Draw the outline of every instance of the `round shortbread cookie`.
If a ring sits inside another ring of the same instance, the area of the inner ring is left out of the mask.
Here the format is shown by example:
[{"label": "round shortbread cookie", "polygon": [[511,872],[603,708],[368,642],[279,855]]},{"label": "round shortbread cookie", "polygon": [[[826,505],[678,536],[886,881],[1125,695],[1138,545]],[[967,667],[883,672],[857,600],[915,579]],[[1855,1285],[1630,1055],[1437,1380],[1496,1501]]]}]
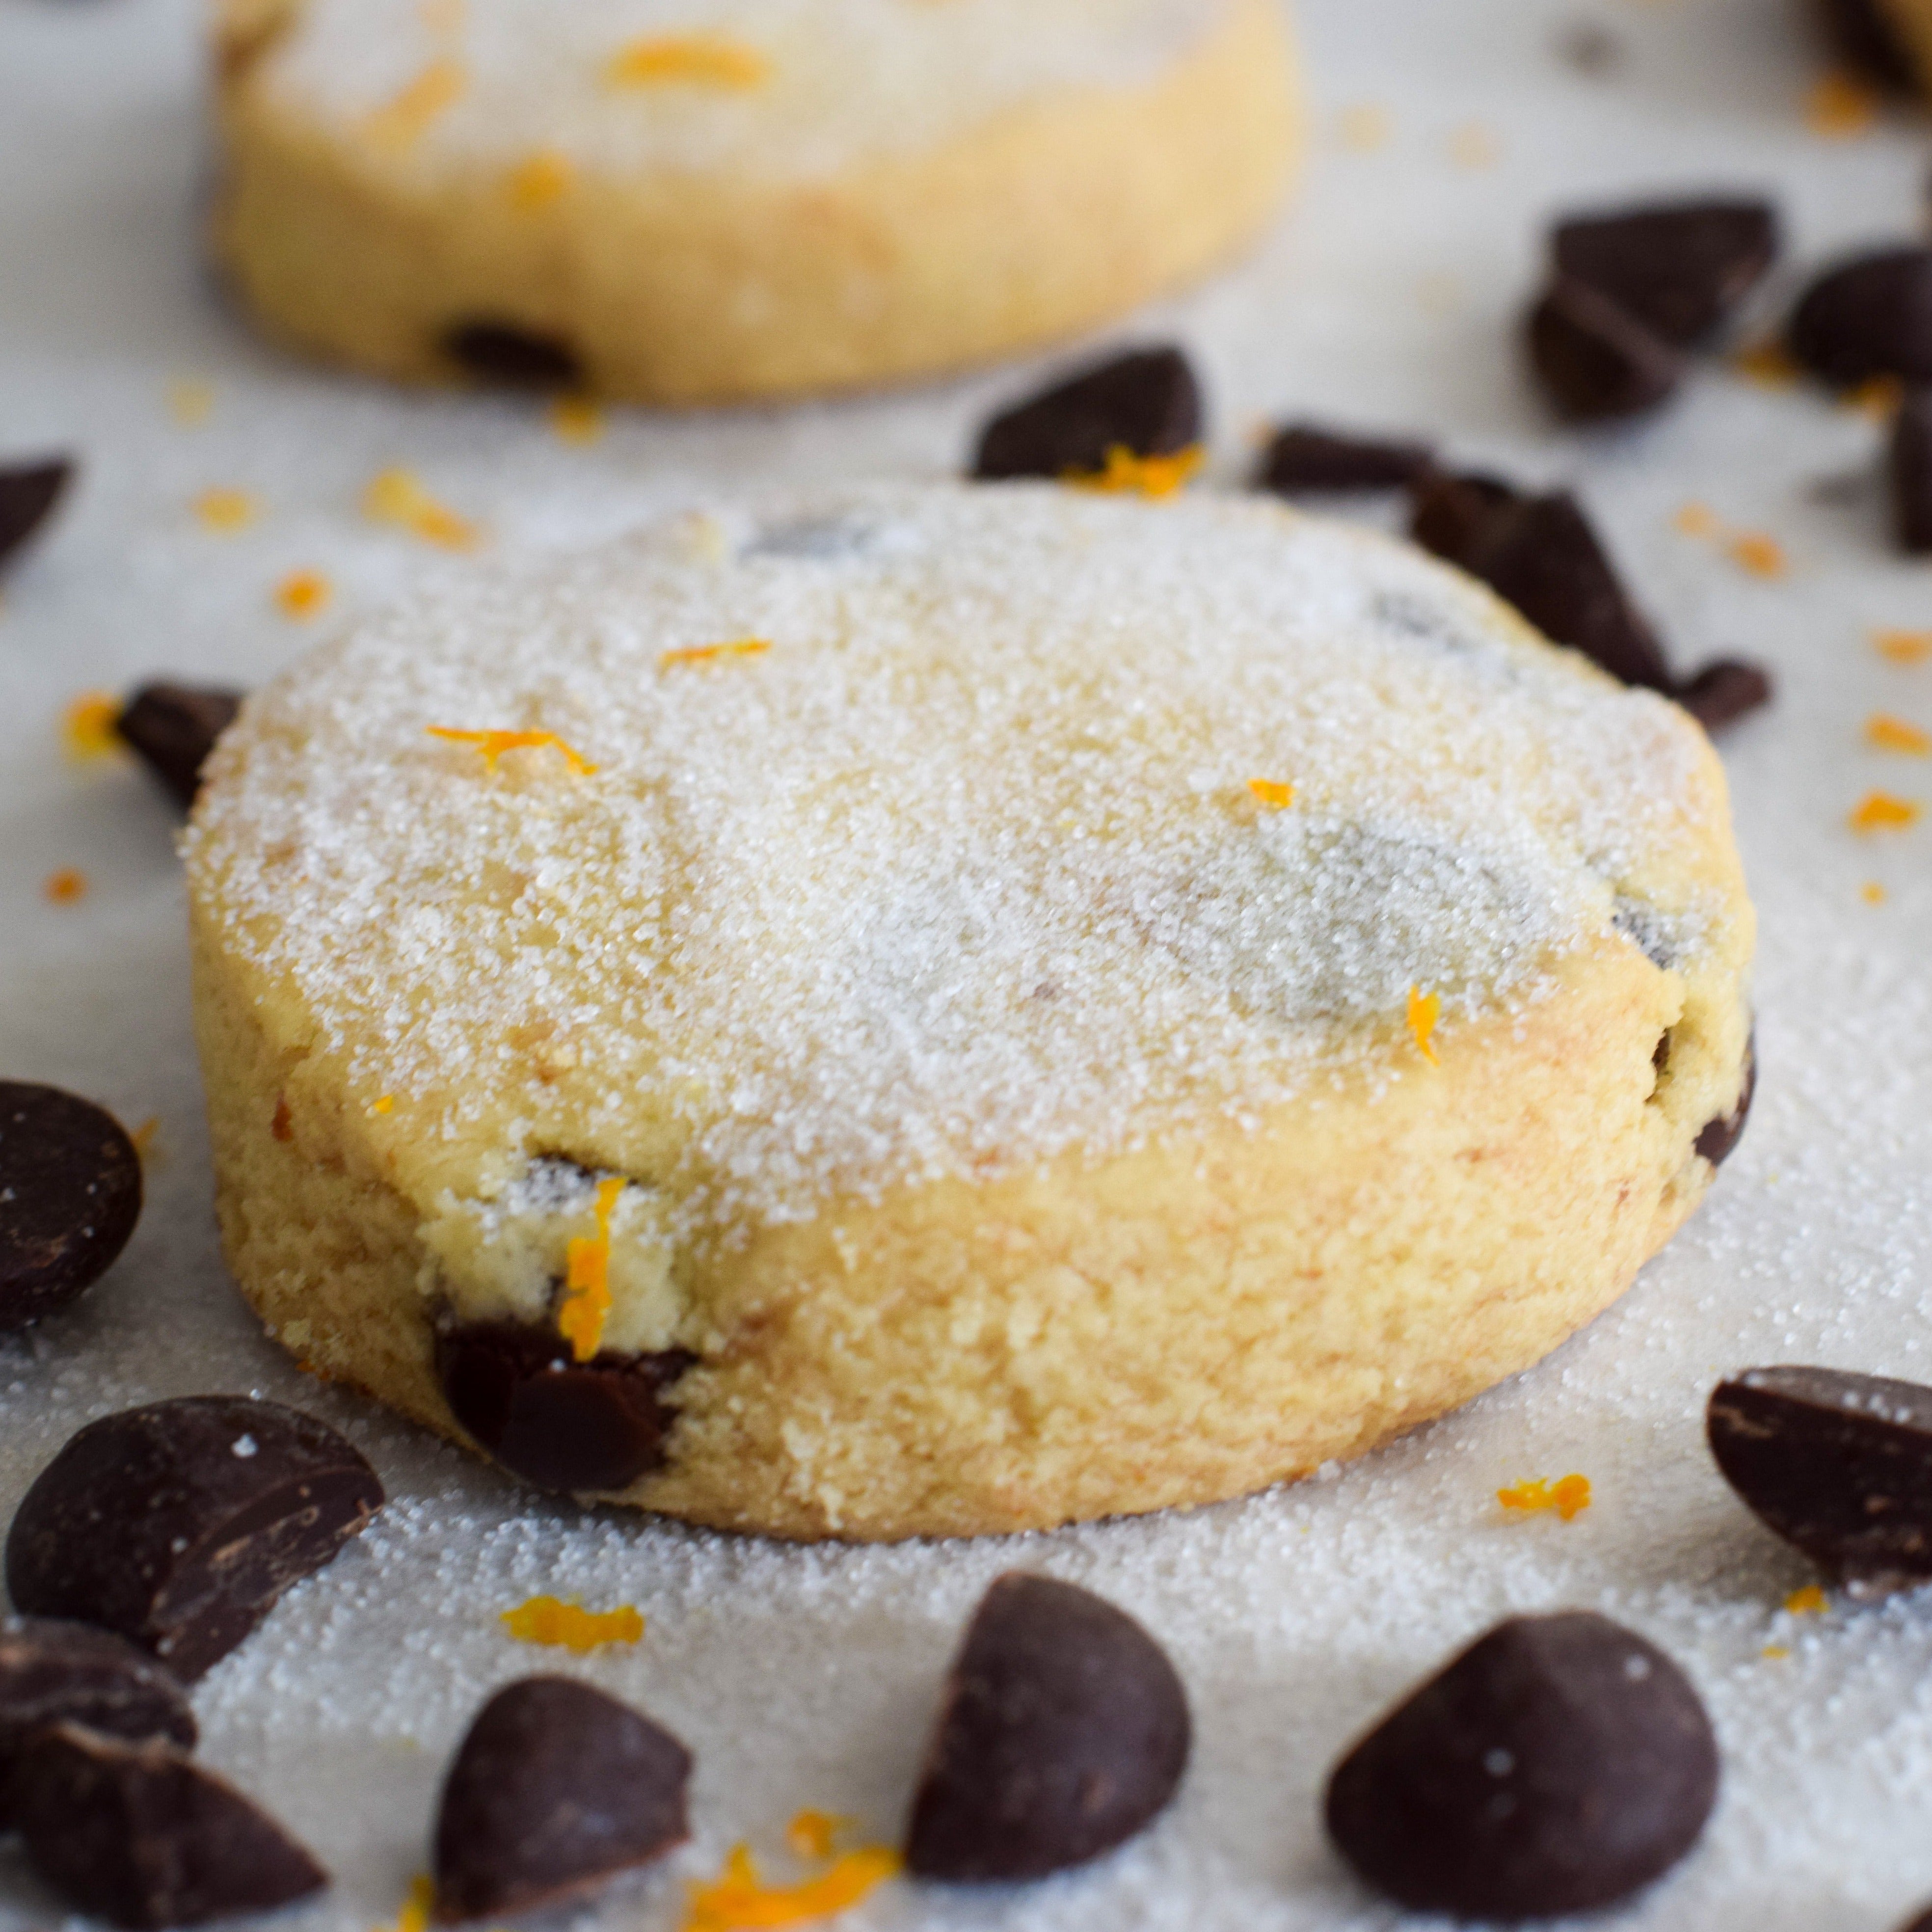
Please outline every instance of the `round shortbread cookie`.
[{"label": "round shortbread cookie", "polygon": [[805,1537],[1000,1532],[1233,1496],[1369,1448],[1534,1362],[1616,1297],[1702,1196],[1745,1091],[1752,929],[1718,760],[1685,712],[1543,642],[1483,588],[1401,544],[1252,499],[1143,500],[1020,484],[884,488],[816,502],[694,513],[578,560],[478,578],[354,630],[256,695],[218,748],[187,838],[198,1012],[226,1252],[244,1292],[290,1349],[540,1482],[720,1525]]},{"label": "round shortbread cookie", "polygon": [[577,384],[613,398],[688,404],[885,382],[959,368],[1086,329],[1213,266],[1253,236],[1274,207],[1298,146],[1300,110],[1280,0],[222,0],[218,31],[220,118],[226,160],[215,243],[248,303],[275,334],[296,346],[400,379],[448,381],[470,376]]}]

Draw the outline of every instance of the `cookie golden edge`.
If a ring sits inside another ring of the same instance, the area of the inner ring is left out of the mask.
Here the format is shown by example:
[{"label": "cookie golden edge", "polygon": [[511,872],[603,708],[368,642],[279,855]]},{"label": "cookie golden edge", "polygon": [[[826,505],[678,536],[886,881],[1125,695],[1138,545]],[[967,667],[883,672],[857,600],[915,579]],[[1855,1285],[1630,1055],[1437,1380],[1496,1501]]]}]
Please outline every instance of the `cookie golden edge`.
[{"label": "cookie golden edge", "polygon": [[1079,335],[1210,271],[1253,240],[1271,217],[1299,159],[1303,120],[1297,64],[1279,0],[1233,0],[1226,20],[1196,51],[1146,88],[1069,91],[1010,111],[982,128],[928,151],[880,158],[820,182],[582,177],[544,208],[520,209],[500,177],[432,184],[336,132],[282,112],[255,80],[300,0],[227,0],[216,32],[217,113],[222,159],[212,247],[244,304],[268,333],[292,348],[406,382],[464,380],[440,346],[452,326],[483,320],[568,345],[589,391],[611,400],[689,406],[895,384],[957,370]]}]

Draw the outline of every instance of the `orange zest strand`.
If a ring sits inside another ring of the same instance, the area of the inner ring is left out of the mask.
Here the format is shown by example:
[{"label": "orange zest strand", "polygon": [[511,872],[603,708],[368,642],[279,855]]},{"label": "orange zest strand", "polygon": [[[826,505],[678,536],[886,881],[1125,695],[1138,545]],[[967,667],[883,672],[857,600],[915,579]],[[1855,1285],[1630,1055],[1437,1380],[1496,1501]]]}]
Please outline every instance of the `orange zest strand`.
[{"label": "orange zest strand", "polygon": [[1834,69],[1820,77],[1808,93],[1804,108],[1805,124],[1811,133],[1824,140],[1851,139],[1867,132],[1877,118],[1880,103],[1876,91],[1856,76]]},{"label": "orange zest strand", "polygon": [[366,1110],[370,1116],[386,1115],[392,1112],[394,1102],[393,1094],[385,1094],[376,1099]]},{"label": "orange zest strand", "polygon": [[409,1892],[393,1928],[375,1928],[375,1932],[427,1932],[435,1898],[434,1882],[427,1874],[419,1874],[411,1880]]},{"label": "orange zest strand", "polygon": [[881,1882],[898,1874],[902,1864],[898,1852],[887,1846],[872,1846],[845,1852],[819,1875],[794,1886],[768,1886],[762,1882],[748,1846],[740,1843],[728,1856],[724,1873],[712,1883],[692,1885],[684,1932],[755,1932],[756,1928],[791,1927],[838,1912],[861,1902]]},{"label": "orange zest strand", "polygon": [[754,637],[714,644],[669,650],[659,655],[659,669],[707,664],[723,658],[761,655],[771,650],[771,641]]},{"label": "orange zest strand", "polygon": [[89,762],[116,752],[122,746],[116,727],[122,708],[120,700],[111,693],[94,691],[82,693],[68,702],[62,715],[61,732],[64,751],[69,760],[78,763]]},{"label": "orange zest strand", "polygon": [[372,520],[393,524],[428,542],[454,550],[475,549],[479,541],[478,526],[444,506],[428,492],[412,472],[398,466],[383,470],[371,480],[364,493],[361,503],[364,515]]},{"label": "orange zest strand", "polygon": [[604,70],[607,85],[620,88],[673,85],[691,85],[736,90],[755,88],[769,78],[771,63],[759,50],[718,34],[691,34],[646,38],[629,43],[610,58]]},{"label": "orange zest strand", "polygon": [[1765,340],[1739,350],[1732,359],[1732,366],[1746,379],[1766,387],[1783,388],[1796,385],[1802,374],[1801,368],[1783,341],[1774,338]]},{"label": "orange zest strand", "polygon": [[612,1300],[608,1283],[610,1222],[616,1204],[626,1184],[622,1177],[611,1177],[599,1183],[596,1202],[596,1234],[592,1237],[572,1237],[567,1246],[565,1300],[558,1318],[559,1332],[572,1343],[574,1358],[579,1364],[590,1360],[598,1352]]},{"label": "orange zest strand", "polygon": [[1897,717],[1879,712],[1868,718],[1865,730],[1867,742],[1875,748],[1920,756],[1932,755],[1932,734]]},{"label": "orange zest strand", "polygon": [[1905,830],[1918,823],[1924,809],[1919,801],[1900,798],[1876,789],[1868,794],[1851,814],[1850,821],[1852,831],[1864,835],[1882,830]]},{"label": "orange zest strand", "polygon": [[470,730],[434,725],[425,728],[428,736],[448,742],[472,746],[484,757],[488,770],[494,772],[500,758],[509,751],[552,748],[558,752],[580,776],[592,776],[599,769],[556,734],[538,730]]},{"label": "orange zest strand", "polygon": [[788,1847],[799,1858],[814,1861],[829,1859],[833,1856],[837,1834],[855,1821],[838,1815],[809,1808],[799,1810],[786,1826],[786,1839]]},{"label": "orange zest strand", "polygon": [[1879,628],[1870,633],[1874,649],[1890,662],[1901,664],[1914,664],[1932,659],[1932,631]]},{"label": "orange zest strand", "polygon": [[1760,1654],[1765,1660],[1776,1661],[1788,1658],[1791,1654],[1789,1647],[1780,1645],[1770,1645],[1763,1647]]},{"label": "orange zest strand", "polygon": [[364,123],[364,132],[376,144],[394,151],[410,148],[422,138],[432,123],[454,104],[466,89],[469,78],[462,63],[447,58],[432,62],[387,103],[368,116]]},{"label": "orange zest strand", "polygon": [[319,572],[305,569],[292,572],[282,579],[274,590],[274,601],[283,614],[294,621],[304,621],[320,614],[330,602],[333,591],[328,580]]},{"label": "orange zest strand", "polygon": [[177,378],[169,384],[166,393],[167,406],[170,416],[178,425],[185,428],[198,427],[207,421],[214,406],[215,392],[212,383],[200,378]]},{"label": "orange zest strand", "polygon": [[230,534],[244,529],[255,520],[259,512],[256,500],[247,492],[232,488],[214,488],[204,491],[194,501],[194,514],[205,528],[218,533]]},{"label": "orange zest strand", "polygon": [[1784,574],[1789,566],[1782,547],[1767,533],[1746,531],[1732,533],[1725,546],[1732,559],[1750,574],[1766,578],[1775,578]]},{"label": "orange zest strand", "polygon": [[50,874],[43,884],[44,896],[51,903],[59,905],[75,904],[84,898],[90,888],[86,874],[76,868],[62,868]]},{"label": "orange zest strand", "polygon": [[1592,1488],[1588,1478],[1574,1472],[1552,1483],[1540,1478],[1497,1491],[1497,1501],[1506,1510],[1528,1513],[1553,1510],[1565,1524],[1570,1522],[1592,1504]]},{"label": "orange zest strand", "polygon": [[549,417],[551,429],[560,440],[570,445],[587,446],[598,441],[605,428],[602,411],[592,399],[583,396],[564,395],[558,397],[550,404]]},{"label": "orange zest strand", "polygon": [[1876,881],[1868,881],[1861,888],[1861,897],[1868,904],[1876,907],[1885,904],[1888,897],[1887,890],[1883,884]]},{"label": "orange zest strand", "polygon": [[1108,446],[1103,468],[1097,472],[1066,471],[1061,480],[1072,486],[1115,494],[1133,493],[1155,500],[1178,493],[1200,468],[1204,459],[1204,449],[1196,444],[1168,454],[1140,455],[1123,443]]},{"label": "orange zest strand", "polygon": [[1842,406],[1882,422],[1896,413],[1902,402],[1904,393],[1903,383],[1894,376],[1881,375],[1871,377],[1842,393],[1839,399]]},{"label": "orange zest strand", "polygon": [[511,205],[522,212],[532,212],[550,206],[563,196],[574,181],[574,169],[567,157],[548,149],[530,154],[512,171],[506,182]]},{"label": "orange zest strand", "polygon": [[1828,1600],[1823,1590],[1816,1585],[1802,1586],[1793,1592],[1785,1599],[1783,1607],[1786,1612],[1796,1616],[1825,1612],[1828,1608]]},{"label": "orange zest strand", "polygon": [[583,1655],[606,1645],[634,1643],[641,1640],[645,1628],[644,1618],[635,1608],[626,1605],[608,1612],[594,1612],[550,1595],[537,1595],[514,1609],[501,1612],[500,1619],[509,1636],[520,1642],[564,1648]]},{"label": "orange zest strand", "polygon": [[1264,808],[1271,810],[1286,809],[1293,804],[1296,789],[1292,784],[1258,778],[1252,778],[1247,782],[1250,791]]},{"label": "orange zest strand", "polygon": [[160,1124],[160,1116],[149,1117],[129,1133],[129,1138],[139,1158],[145,1162],[151,1157]]},{"label": "orange zest strand", "polygon": [[1411,986],[1407,998],[1406,1022],[1420,1053],[1432,1065],[1440,1064],[1431,1040],[1440,1015],[1442,1002],[1439,993],[1432,991],[1425,994],[1418,984]]},{"label": "orange zest strand", "polygon": [[1706,503],[1694,501],[1683,505],[1674,514],[1672,520],[1675,528],[1684,536],[1700,538],[1714,536],[1721,525],[1714,512]]}]

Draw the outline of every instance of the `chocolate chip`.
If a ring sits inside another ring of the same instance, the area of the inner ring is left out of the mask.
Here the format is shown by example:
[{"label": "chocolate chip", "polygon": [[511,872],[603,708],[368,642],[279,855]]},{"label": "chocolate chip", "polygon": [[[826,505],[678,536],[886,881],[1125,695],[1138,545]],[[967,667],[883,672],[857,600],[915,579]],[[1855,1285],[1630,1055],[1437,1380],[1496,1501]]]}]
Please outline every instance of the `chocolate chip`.
[{"label": "chocolate chip", "polygon": [[1910,382],[1932,381],[1932,248],[1906,248],[1881,251],[1842,264],[1816,280],[1802,298],[1787,327],[1788,346],[1798,360],[1823,380],[1841,388],[1855,386],[1877,376],[1894,376]]},{"label": "chocolate chip", "polygon": [[1708,731],[1716,731],[1768,702],[1773,689],[1769,676],[1762,668],[1742,660],[1719,659],[1707,665],[1678,686],[1673,694],[1677,703],[1696,718]]},{"label": "chocolate chip", "polygon": [[584,374],[578,358],[567,345],[552,338],[497,322],[472,321],[452,326],[442,338],[442,352],[470,375],[483,382],[510,387],[540,389],[580,387]]},{"label": "chocolate chip", "polygon": [[142,1932],[275,1909],[325,1888],[328,1876],[308,1852],[262,1810],[227,1783],[163,1742],[128,1743],[77,1726],[64,1724],[40,1733],[24,1757],[18,1784],[18,1816],[28,1858],[41,1876],[76,1910]]},{"label": "chocolate chip", "polygon": [[1658,407],[1675,393],[1686,368],[1682,353],[1613,301],[1579,280],[1558,276],[1534,306],[1528,319],[1526,333],[1532,364],[1557,410],[1572,420],[1594,421],[1630,416]]},{"label": "chocolate chip", "polygon": [[1612,1904],[1654,1880],[1690,1850],[1713,1806],[1720,1773],[1716,1739],[1694,1690],[1671,1660],[1640,1636],[1594,1612],[1571,1612],[1508,1620],[1494,1628],[1400,1704],[1342,1760],[1330,1780],[1326,1807],[1328,1830],[1344,1856],[1364,1880],[1411,1910],[1506,1921],[1592,1910]]},{"label": "chocolate chip", "polygon": [[1932,553],[1932,388],[1920,387],[1908,393],[1894,418],[1888,446],[1887,470],[1894,530],[1899,548],[1911,555]]},{"label": "chocolate chip", "polygon": [[1721,1166],[1737,1145],[1747,1121],[1754,1096],[1756,1072],[1754,1033],[1747,1042],[1742,1088],[1736,1102],[1727,1114],[1712,1118],[1701,1130],[1694,1143],[1695,1151],[1715,1167]]},{"label": "chocolate chip", "polygon": [[24,1329],[74,1300],[103,1274],[120,1254],[135,1227],[142,1204],[142,1166],[133,1143],[113,1117],[91,1102],[55,1088],[0,1081],[0,1334]]},{"label": "chocolate chip", "polygon": [[1552,236],[1552,256],[1558,278],[1586,285],[1666,344],[1686,348],[1706,340],[1724,323],[1769,268],[1778,251],[1779,235],[1776,212],[1764,200],[1751,200],[1654,203],[1605,214],[1576,217],[1557,225]]},{"label": "chocolate chip", "polygon": [[193,1748],[199,1734],[191,1711],[178,1683],[145,1652],[114,1633],[74,1622],[14,1617],[0,1624],[0,1827],[10,1820],[12,1778],[24,1749],[38,1731],[68,1721],[123,1739],[161,1738],[184,1750]]},{"label": "chocolate chip", "polygon": [[434,1832],[436,1917],[445,1924],[525,1910],[586,1892],[621,1871],[655,1861],[688,1837],[685,1794],[693,1760],[680,1741],[635,1710],[587,1685],[561,1676],[534,1676],[496,1692],[473,1721],[447,1773]]},{"label": "chocolate chip", "polygon": [[116,731],[184,808],[192,807],[198,790],[201,772],[217,739],[237,716],[244,694],[229,688],[158,682],[142,686],[124,707],[115,722]]},{"label": "chocolate chip", "polygon": [[982,434],[973,473],[983,480],[1031,476],[1059,478],[1070,472],[1095,472],[1104,469],[1109,449],[1119,446],[1139,456],[1170,455],[1201,441],[1203,411],[1198,386],[1187,358],[1172,346],[1126,353],[1049,388],[992,419]]},{"label": "chocolate chip", "polygon": [[1754,1369],[1719,1385],[1708,1400],[1707,1438],[1721,1472],[1744,1502],[1772,1531],[1798,1548],[1855,1599],[1872,1599],[1932,1580],[1932,1390],[1913,1383],[1825,1368],[1795,1366]]},{"label": "chocolate chip", "polygon": [[56,458],[32,464],[0,467],[0,567],[4,567],[49,516],[70,482],[74,466],[66,458]]},{"label": "chocolate chip", "polygon": [[1377,491],[1410,488],[1430,470],[1432,452],[1426,445],[1402,441],[1376,440],[1337,433],[1309,423],[1288,424],[1278,430],[1268,446],[1255,479],[1255,487],[1286,496],[1310,494]]},{"label": "chocolate chip", "polygon": [[1410,532],[1415,542],[1446,560],[1468,570],[1499,518],[1500,512],[1526,501],[1523,494],[1502,479],[1486,475],[1429,471],[1418,478],[1412,496]]},{"label": "chocolate chip", "polygon": [[1829,45],[1838,57],[1871,80],[1899,92],[1916,92],[1920,78],[1909,48],[1879,0],[1816,0],[1816,13]]},{"label": "chocolate chip", "polygon": [[383,1489],[366,1460],[333,1429],[298,1411],[245,1397],[208,1396],[164,1401],[100,1418],[74,1436],[36,1479],[17,1510],[6,1546],[7,1586],[16,1607],[29,1615],[73,1618],[118,1631],[158,1656],[178,1677],[191,1682],[243,1641],[287,1588],[326,1565],[384,1503]]},{"label": "chocolate chip", "polygon": [[1171,1799],[1187,1762],[1191,1728],[1185,1693],[1164,1652],[1136,1621],[1089,1592],[1042,1576],[1013,1574],[997,1579],[981,1601],[952,1666],[908,1823],[907,1868],[920,1876],[956,1881],[1034,1878],[1090,1859],[1138,1833]]},{"label": "chocolate chip", "polygon": [[629,1356],[606,1353],[578,1364],[567,1342],[551,1330],[514,1322],[458,1326],[438,1335],[436,1363],[443,1390],[457,1420],[484,1450],[511,1472],[544,1489],[572,1492],[620,1490],[664,1465],[665,1440],[676,1416],[664,1393],[697,1359],[682,1349]]}]

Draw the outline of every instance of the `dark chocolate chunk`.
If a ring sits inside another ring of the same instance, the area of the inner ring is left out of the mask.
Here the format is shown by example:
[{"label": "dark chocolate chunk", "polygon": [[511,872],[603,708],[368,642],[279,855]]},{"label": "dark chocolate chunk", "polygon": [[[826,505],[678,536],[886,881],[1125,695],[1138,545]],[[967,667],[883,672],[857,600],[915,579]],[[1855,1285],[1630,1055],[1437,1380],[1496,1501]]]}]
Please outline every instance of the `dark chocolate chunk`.
[{"label": "dark chocolate chunk", "polygon": [[1816,14],[1831,49],[1839,58],[1870,80],[1896,92],[1916,92],[1920,78],[1910,49],[1879,0],[1816,0]]},{"label": "dark chocolate chunk", "polygon": [[478,320],[455,325],[446,332],[442,343],[443,353],[478,380],[503,386],[536,389],[569,388],[581,386],[584,374],[578,358],[568,346],[554,338],[503,323]]},{"label": "dark chocolate chunk", "polygon": [[1910,382],[1932,382],[1932,248],[1915,247],[1882,250],[1840,265],[1815,280],[1801,300],[1787,327],[1788,346],[1797,359],[1817,376],[1836,386],[1849,388],[1879,376],[1894,376]]},{"label": "dark chocolate chunk", "polygon": [[1710,731],[1716,731],[1770,701],[1772,691],[1772,680],[1762,668],[1742,660],[1718,659],[1706,666],[1678,686],[1672,694],[1677,702]]},{"label": "dark chocolate chunk", "polygon": [[3,568],[50,514],[70,479],[74,466],[65,458],[56,458],[28,464],[0,466],[0,568]]},{"label": "dark chocolate chunk", "polygon": [[118,1256],[135,1227],[142,1203],[142,1166],[133,1143],[113,1117],[91,1102],[55,1088],[0,1081],[0,1334],[23,1329],[71,1301],[99,1278]]},{"label": "dark chocolate chunk", "polygon": [[6,1546],[7,1587],[16,1608],[28,1615],[72,1618],[118,1631],[159,1657],[177,1676],[191,1682],[248,1636],[285,1590],[327,1564],[384,1503],[383,1488],[365,1459],[336,1432],[315,1418],[279,1405],[244,1397],[211,1396],[167,1400],[100,1418],[74,1436],[36,1479],[16,1511]]},{"label": "dark chocolate chunk", "polygon": [[1703,341],[1718,329],[1772,265],[1779,247],[1778,222],[1774,208],[1761,200],[1659,202],[1604,214],[1576,217],[1558,224],[1552,236],[1552,255],[1559,280],[1583,284],[1665,344],[1684,349]]},{"label": "dark chocolate chunk", "polygon": [[1718,1386],[1707,1406],[1707,1434],[1714,1456],[1726,1480],[1768,1528],[1804,1552],[1853,1598],[1873,1599],[1932,1580],[1932,1389],[1914,1383],[1825,1368],[1797,1366],[1755,1368]]},{"label": "dark chocolate chunk", "polygon": [[1332,1774],[1325,1802],[1328,1830],[1342,1854],[1364,1880],[1411,1910],[1506,1922],[1592,1910],[1611,1905],[1656,1879],[1690,1850],[1712,1810],[1720,1775],[1716,1738],[1694,1690],[1670,1659],[1640,1636],[1594,1612],[1572,1612],[1510,1619],[1495,1628],[1412,1694],[1350,1750]]},{"label": "dark chocolate chunk", "polygon": [[1141,457],[1172,454],[1198,442],[1202,439],[1203,414],[1199,387],[1187,358],[1172,346],[1129,352],[1060,382],[996,417],[984,428],[973,472],[982,479],[1030,477],[1059,478],[1104,470],[1109,449],[1119,446]]},{"label": "dark chocolate chunk", "polygon": [[621,1871],[655,1861],[688,1837],[685,1795],[693,1760],[682,1743],[637,1711],[586,1684],[559,1676],[521,1679],[495,1693],[473,1721],[447,1772],[434,1832],[435,1917],[446,1924],[544,1906],[594,1888]]},{"label": "dark chocolate chunk", "polygon": [[184,1750],[192,1749],[199,1736],[192,1712],[179,1684],[144,1651],[114,1633],[74,1622],[14,1617],[0,1624],[0,1827],[10,1820],[10,1782],[22,1751],[37,1732],[66,1721],[123,1739],[161,1738]]},{"label": "dark chocolate chunk", "polygon": [[75,1910],[141,1932],[276,1909],[325,1888],[328,1876],[306,1850],[248,1798],[170,1746],[158,1742],[131,1743],[65,1724],[39,1734],[23,1758],[16,1790],[18,1817],[28,1858],[41,1876]]},{"label": "dark chocolate chunk", "polygon": [[116,730],[184,808],[193,807],[202,770],[218,738],[237,716],[244,694],[229,688],[154,682],[139,688],[116,719]]},{"label": "dark chocolate chunk", "polygon": [[1418,478],[1412,495],[1410,532],[1415,542],[1437,556],[1468,570],[1504,510],[1525,502],[1525,494],[1502,480],[1487,475],[1429,471]]},{"label": "dark chocolate chunk", "polygon": [[919,1876],[955,1881],[1034,1878],[1094,1858],[1138,1833],[1169,1802],[1189,1758],[1192,1727],[1184,1690],[1164,1652],[1137,1622],[1101,1598],[1076,1586],[1036,1576],[1011,1573],[997,1580],[982,1600],[952,1666],[908,1823],[907,1868]]},{"label": "dark chocolate chunk", "polygon": [[1894,531],[1900,548],[1911,554],[1932,554],[1932,388],[1922,387],[1911,391],[1903,401],[1893,423],[1888,446],[1887,470]]},{"label": "dark chocolate chunk", "polygon": [[1531,363],[1557,410],[1578,422],[1604,420],[1641,414],[1666,402],[1680,384],[1686,365],[1682,353],[1617,303],[1580,280],[1558,276],[1536,302],[1528,318],[1526,332]]},{"label": "dark chocolate chunk", "polygon": [[578,1364],[568,1342],[549,1330],[514,1322],[454,1327],[436,1338],[436,1363],[441,1384],[455,1418],[482,1448],[507,1469],[542,1488],[572,1492],[620,1490],[664,1464],[666,1438],[676,1416],[664,1392],[697,1359],[682,1349],[631,1356],[605,1353]]},{"label": "dark chocolate chunk", "polygon": [[1715,1167],[1721,1166],[1736,1148],[1745,1126],[1754,1096],[1757,1073],[1754,1032],[1747,1043],[1741,1092],[1729,1113],[1714,1118],[1702,1128],[1694,1144],[1695,1151]]},{"label": "dark chocolate chunk", "polygon": [[1900,1932],[1932,1932],[1932,1907],[1930,1907],[1900,1928]]},{"label": "dark chocolate chunk", "polygon": [[1390,490],[1411,488],[1430,470],[1432,453],[1427,446],[1403,441],[1370,439],[1330,430],[1313,424],[1300,423],[1282,426],[1267,447],[1256,478],[1256,487],[1284,496]]}]

